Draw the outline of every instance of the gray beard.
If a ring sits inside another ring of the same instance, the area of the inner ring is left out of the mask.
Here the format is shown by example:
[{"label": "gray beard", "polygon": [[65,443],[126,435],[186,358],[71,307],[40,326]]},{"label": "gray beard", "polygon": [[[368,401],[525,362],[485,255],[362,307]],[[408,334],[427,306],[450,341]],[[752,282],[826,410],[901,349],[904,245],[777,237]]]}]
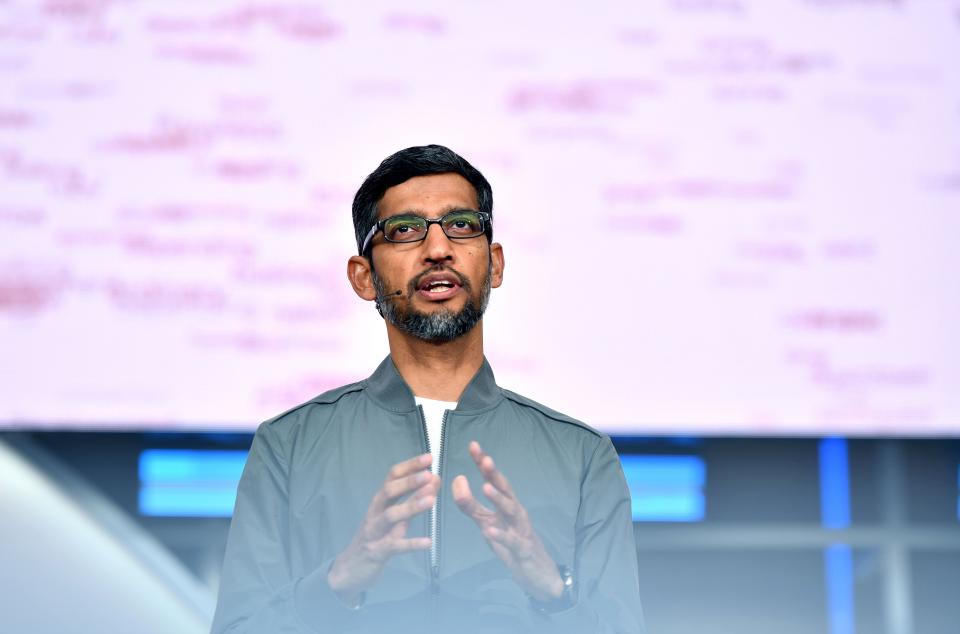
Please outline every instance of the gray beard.
[{"label": "gray beard", "polygon": [[[463,307],[457,312],[444,308],[429,314],[418,311],[407,304],[406,310],[401,310],[395,301],[398,297],[392,293],[388,295],[382,280],[373,270],[372,279],[377,295],[376,305],[381,315],[398,329],[426,342],[437,344],[447,343],[464,335],[474,328],[481,319],[487,307],[491,291],[491,282],[492,262],[488,269],[482,287],[479,307],[474,300],[471,286],[468,280],[461,278],[463,289],[469,297]],[[407,295],[412,297],[416,291],[412,281]]]}]

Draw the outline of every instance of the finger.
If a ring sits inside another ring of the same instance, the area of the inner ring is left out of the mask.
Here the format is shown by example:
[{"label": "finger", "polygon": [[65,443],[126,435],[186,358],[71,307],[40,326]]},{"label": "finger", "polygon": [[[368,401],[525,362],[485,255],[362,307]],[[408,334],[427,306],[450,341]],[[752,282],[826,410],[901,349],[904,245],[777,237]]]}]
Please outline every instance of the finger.
[{"label": "finger", "polygon": [[415,474],[424,470],[431,464],[432,460],[431,454],[425,453],[392,466],[387,475],[381,488],[375,495],[371,503],[372,510],[379,513],[388,503],[393,498],[388,496],[390,492],[385,492],[384,489],[393,482]]},{"label": "finger", "polygon": [[483,492],[499,511],[510,520],[515,520],[522,517],[522,508],[518,502],[514,499],[505,495],[501,492],[489,482],[483,484]]},{"label": "finger", "polygon": [[404,538],[409,525],[408,521],[404,520],[396,523],[392,527],[387,533],[386,537],[393,539],[399,539]]},{"label": "finger", "polygon": [[429,453],[425,453],[399,463],[392,466],[386,478],[386,481],[395,480],[406,476],[429,467],[432,461],[432,455]]},{"label": "finger", "polygon": [[371,509],[368,513],[367,521],[369,528],[370,539],[380,538],[390,532],[396,523],[405,521],[431,507],[433,503],[428,500],[436,500],[436,495],[439,489],[439,479],[432,475],[432,480],[419,489],[402,502],[392,505],[386,505],[381,510]]},{"label": "finger", "polygon": [[431,539],[428,537],[423,537],[419,538],[385,539],[383,546],[383,550],[392,555],[406,552],[429,549],[431,546]]},{"label": "finger", "polygon": [[502,493],[506,496],[515,500],[515,494],[507,478],[497,469],[492,457],[485,453],[477,441],[471,441],[468,448],[471,455],[485,479],[498,489]]},{"label": "finger", "polygon": [[435,476],[428,470],[424,470],[393,480],[387,481],[383,486],[381,490],[383,494],[382,498],[386,501],[391,501],[424,485],[433,481]]},{"label": "finger", "polygon": [[462,475],[458,475],[454,480],[452,484],[452,491],[454,500],[461,511],[473,519],[478,522],[485,517],[494,514],[488,509],[476,500],[472,494],[467,478]]},{"label": "finger", "polygon": [[501,493],[512,498],[515,497],[513,490],[507,478],[497,469],[492,457],[488,455],[484,455],[478,466],[485,479],[496,487]]},{"label": "finger", "polygon": [[407,520],[428,510],[434,505],[436,498],[431,492],[424,495],[418,495],[412,496],[405,501],[388,507],[380,516],[382,522],[389,526],[401,521]]},{"label": "finger", "polygon": [[424,498],[431,497],[435,500],[441,486],[439,477],[429,473],[428,482],[414,492],[403,502],[392,505],[380,501],[386,497],[382,489],[376,495],[368,511],[365,523],[368,539],[377,539],[388,533],[397,522],[404,521],[430,507]]},{"label": "finger", "polygon": [[405,536],[392,536],[388,535],[368,543],[365,548],[368,556],[375,561],[384,562],[392,556],[398,553],[407,552],[414,550],[419,550],[428,549],[431,544],[431,539],[427,537],[406,538]]},{"label": "finger", "polygon": [[471,456],[478,467],[481,459],[485,455],[480,445],[477,441],[471,441],[468,446],[468,450]]}]

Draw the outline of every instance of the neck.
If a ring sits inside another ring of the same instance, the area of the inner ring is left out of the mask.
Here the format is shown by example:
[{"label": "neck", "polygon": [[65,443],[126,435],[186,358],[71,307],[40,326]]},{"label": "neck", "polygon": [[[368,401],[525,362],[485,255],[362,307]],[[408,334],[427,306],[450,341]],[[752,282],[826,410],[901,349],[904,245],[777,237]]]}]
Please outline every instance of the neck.
[{"label": "neck", "polygon": [[390,353],[397,370],[416,396],[426,398],[453,402],[458,400],[483,363],[482,320],[467,334],[453,341],[441,344],[432,344],[413,337],[388,323],[387,328]]}]

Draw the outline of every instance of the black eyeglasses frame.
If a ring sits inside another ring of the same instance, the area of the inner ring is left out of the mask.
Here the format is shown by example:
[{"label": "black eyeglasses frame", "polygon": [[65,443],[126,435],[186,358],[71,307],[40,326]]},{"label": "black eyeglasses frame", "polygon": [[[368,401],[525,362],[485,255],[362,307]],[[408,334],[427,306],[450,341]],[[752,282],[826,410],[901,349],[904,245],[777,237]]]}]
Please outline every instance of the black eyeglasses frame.
[{"label": "black eyeglasses frame", "polygon": [[429,232],[430,226],[434,224],[439,224],[443,232],[443,221],[450,215],[468,211],[477,214],[481,221],[482,229],[480,233],[470,236],[451,236],[444,232],[449,239],[471,239],[489,234],[491,215],[487,212],[470,209],[454,209],[435,219],[426,218],[412,213],[402,213],[378,221],[370,230],[364,240],[360,254],[365,255],[374,237],[378,232],[382,232],[386,223],[391,220],[402,217],[416,217],[426,222],[426,227],[422,237],[413,240],[399,241],[389,239],[384,232],[384,238],[388,243],[403,244],[411,244],[425,240]]}]

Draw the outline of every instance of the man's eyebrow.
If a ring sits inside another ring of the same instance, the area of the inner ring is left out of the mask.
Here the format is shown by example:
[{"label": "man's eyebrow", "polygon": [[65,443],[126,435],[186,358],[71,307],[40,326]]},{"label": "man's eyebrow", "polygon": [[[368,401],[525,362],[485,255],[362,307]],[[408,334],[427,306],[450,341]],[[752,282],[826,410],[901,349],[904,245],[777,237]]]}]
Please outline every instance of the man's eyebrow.
[{"label": "man's eyebrow", "polygon": [[[439,216],[454,211],[477,211],[476,207],[469,206],[465,206],[458,204],[448,204],[439,209]],[[400,215],[414,215],[424,217],[426,217],[426,213],[422,209],[414,208],[409,208],[398,212],[393,216]]]}]

